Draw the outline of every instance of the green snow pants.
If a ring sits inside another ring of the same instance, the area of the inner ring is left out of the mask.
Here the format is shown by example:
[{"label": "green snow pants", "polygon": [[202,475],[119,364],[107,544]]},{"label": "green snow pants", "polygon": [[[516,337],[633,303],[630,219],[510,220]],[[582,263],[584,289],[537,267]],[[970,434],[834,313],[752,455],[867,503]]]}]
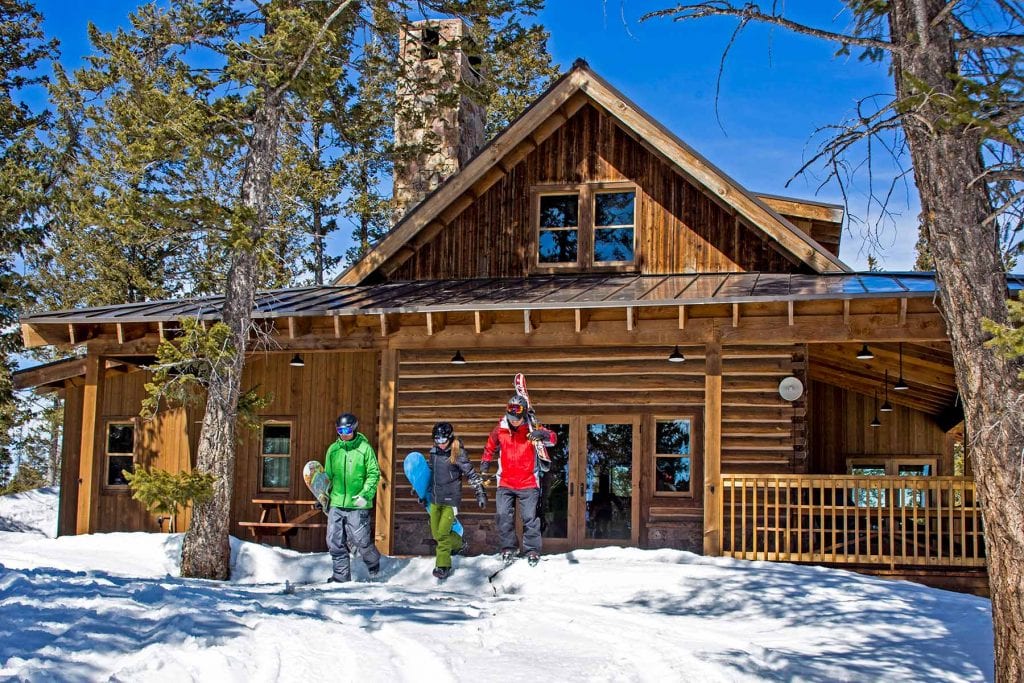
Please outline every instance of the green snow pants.
[{"label": "green snow pants", "polygon": [[451,554],[462,548],[462,538],[456,533],[452,531],[456,515],[456,509],[448,505],[431,504],[429,514],[432,537],[436,542],[436,567],[451,568]]}]

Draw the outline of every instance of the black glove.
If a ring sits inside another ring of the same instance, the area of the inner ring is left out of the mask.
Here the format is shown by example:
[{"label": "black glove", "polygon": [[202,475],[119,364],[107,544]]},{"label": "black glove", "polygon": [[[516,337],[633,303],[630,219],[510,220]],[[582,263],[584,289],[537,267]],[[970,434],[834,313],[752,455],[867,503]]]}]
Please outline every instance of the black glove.
[{"label": "black glove", "polygon": [[426,506],[428,503],[427,499],[423,497],[418,497],[418,502],[422,505]]},{"label": "black glove", "polygon": [[546,443],[548,441],[549,435],[548,431],[543,429],[536,429],[531,431],[528,435],[528,439],[532,441],[544,442]]},{"label": "black glove", "polygon": [[486,493],[481,489],[476,492],[476,500],[479,508],[483,509],[487,506],[488,498]]},{"label": "black glove", "polygon": [[483,460],[485,461],[481,461],[480,470],[481,475],[485,475],[485,476],[489,473],[490,469],[491,461],[487,460]]},{"label": "black glove", "polygon": [[315,509],[322,512],[324,512],[325,511],[323,506],[319,500],[318,500],[313,503],[314,510]]}]

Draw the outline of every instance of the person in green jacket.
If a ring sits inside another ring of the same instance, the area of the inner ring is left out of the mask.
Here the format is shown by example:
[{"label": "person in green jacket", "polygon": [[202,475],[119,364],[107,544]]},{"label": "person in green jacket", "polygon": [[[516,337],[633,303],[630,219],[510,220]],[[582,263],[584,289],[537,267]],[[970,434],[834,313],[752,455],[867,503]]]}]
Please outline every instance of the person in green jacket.
[{"label": "person in green jacket", "polygon": [[336,419],[338,439],[329,446],[325,455],[324,470],[331,482],[326,541],[333,563],[330,582],[345,582],[351,579],[349,552],[349,545],[357,550],[365,563],[371,578],[379,572],[381,556],[375,546],[370,526],[370,515],[380,475],[376,454],[365,435],[357,431],[358,421],[355,415],[346,412]]}]

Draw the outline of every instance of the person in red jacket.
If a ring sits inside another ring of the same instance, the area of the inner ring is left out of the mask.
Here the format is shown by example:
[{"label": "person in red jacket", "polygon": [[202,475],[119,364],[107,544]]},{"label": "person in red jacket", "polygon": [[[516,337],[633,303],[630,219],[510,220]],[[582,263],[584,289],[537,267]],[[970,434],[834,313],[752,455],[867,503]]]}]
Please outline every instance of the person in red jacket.
[{"label": "person in red jacket", "polygon": [[532,567],[538,563],[541,546],[541,523],[537,513],[540,496],[541,475],[534,442],[540,442],[552,447],[557,439],[555,433],[538,425],[537,429],[531,430],[527,420],[528,403],[525,398],[515,394],[507,403],[505,415],[490,434],[481,459],[481,473],[486,476],[496,452],[498,453],[496,508],[502,560],[506,563],[512,562],[519,544],[516,537],[514,522],[516,501],[523,524],[523,552]]}]

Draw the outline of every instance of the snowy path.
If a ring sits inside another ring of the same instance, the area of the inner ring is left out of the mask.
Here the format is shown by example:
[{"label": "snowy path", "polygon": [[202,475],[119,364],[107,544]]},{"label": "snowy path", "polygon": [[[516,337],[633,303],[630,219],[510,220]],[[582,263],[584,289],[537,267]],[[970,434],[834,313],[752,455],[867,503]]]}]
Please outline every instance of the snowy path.
[{"label": "snowy path", "polygon": [[329,574],[329,558],[233,541],[233,581],[225,584],[176,578],[181,537],[156,534],[106,534],[50,539],[37,534],[0,532],[0,679],[80,681],[372,681],[680,681],[846,680],[991,681],[992,647],[990,605],[984,599],[820,568],[708,558],[681,552],[610,548],[548,556],[535,569],[519,561],[489,583],[486,577],[500,565],[494,556],[457,558],[455,575],[440,587],[430,575],[432,560],[386,558],[382,579],[367,583],[361,561],[354,561],[355,582],[339,586],[319,583]]}]

